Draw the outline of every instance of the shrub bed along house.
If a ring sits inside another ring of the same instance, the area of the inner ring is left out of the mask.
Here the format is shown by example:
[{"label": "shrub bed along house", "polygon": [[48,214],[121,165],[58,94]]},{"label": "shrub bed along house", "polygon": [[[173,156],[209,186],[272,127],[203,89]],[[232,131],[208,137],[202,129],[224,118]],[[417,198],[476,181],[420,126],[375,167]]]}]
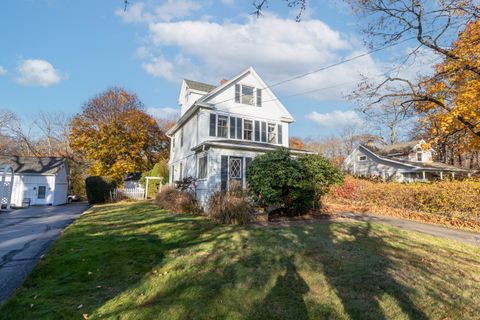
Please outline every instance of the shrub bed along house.
[{"label": "shrub bed along house", "polygon": [[410,218],[424,221],[444,224],[457,227],[480,229],[480,181],[476,180],[450,181],[446,180],[432,183],[422,183],[404,184],[392,182],[377,182],[351,177],[347,177],[343,186],[334,186],[325,198],[325,202],[331,210],[335,207],[340,210],[359,211],[367,211]]},{"label": "shrub bed along house", "polygon": [[155,202],[160,208],[173,212],[178,213],[183,213],[181,212],[196,214],[200,213],[201,209],[195,196],[193,193],[176,189],[171,187],[166,187],[160,192],[156,195]]}]

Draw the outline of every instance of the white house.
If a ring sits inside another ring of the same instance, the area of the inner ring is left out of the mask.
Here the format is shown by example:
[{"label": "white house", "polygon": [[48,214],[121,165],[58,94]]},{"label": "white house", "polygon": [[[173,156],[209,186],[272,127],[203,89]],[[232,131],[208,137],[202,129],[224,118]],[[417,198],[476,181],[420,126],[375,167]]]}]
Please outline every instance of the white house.
[{"label": "white house", "polygon": [[67,203],[68,183],[68,167],[65,158],[57,157],[44,157],[40,158],[34,157],[4,156],[0,156],[0,164],[5,165],[9,165],[14,171],[12,192],[11,197],[11,207],[20,207],[27,204],[34,205],[58,205]]},{"label": "white house", "polygon": [[[295,119],[268,87],[254,69],[250,67],[229,80],[221,80],[219,87],[189,80],[183,80],[180,92],[179,103],[181,107],[181,116],[176,125],[169,130],[168,134],[171,139],[169,183],[191,176],[197,179],[196,186],[197,198],[204,204],[215,190],[227,190],[230,182],[235,181],[245,186],[245,174],[251,160],[258,155],[282,147],[288,147],[289,126]],[[306,153],[305,151],[291,149],[292,154]]]},{"label": "white house", "polygon": [[432,161],[434,150],[430,148],[424,149],[425,141],[423,140],[412,141],[382,146],[376,146],[372,144],[360,145],[356,147],[348,157],[344,160],[343,167],[344,171],[357,176],[379,177],[385,180],[391,180],[401,182],[429,181],[441,179],[447,176],[454,178],[456,174],[466,175],[470,175],[470,171],[442,163]]}]

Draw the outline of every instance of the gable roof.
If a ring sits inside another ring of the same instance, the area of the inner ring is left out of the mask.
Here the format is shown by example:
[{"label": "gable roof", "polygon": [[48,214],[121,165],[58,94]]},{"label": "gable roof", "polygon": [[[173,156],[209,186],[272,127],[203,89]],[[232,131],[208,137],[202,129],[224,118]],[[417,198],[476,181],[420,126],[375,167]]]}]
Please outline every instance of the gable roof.
[{"label": "gable roof", "polygon": [[[378,159],[383,161],[387,163],[391,163],[393,165],[402,165],[411,168],[412,171],[425,171],[423,170],[432,171],[447,171],[466,172],[470,172],[470,170],[460,168],[442,163],[436,162],[413,162],[389,157],[385,155],[380,154],[373,150],[371,146],[369,147],[361,144],[355,149],[359,148],[365,150]],[[416,145],[415,143],[412,148]]]},{"label": "gable roof", "polygon": [[56,174],[66,162],[66,159],[62,157],[32,157],[10,156],[0,156],[0,164],[6,164],[10,165],[13,169],[15,174]]},{"label": "gable roof", "polygon": [[[167,131],[167,135],[170,136],[173,134],[200,108],[214,109],[214,105],[207,101],[233,84],[240,79],[251,73],[256,77],[261,84],[264,90],[268,90],[269,94],[275,97],[273,93],[252,67],[249,67],[229,80],[217,87],[199,82],[190,80],[184,79],[186,85],[190,87],[189,83],[194,85],[207,86],[213,89],[196,101],[178,120],[176,124]],[[292,122],[295,120],[291,114],[281,102],[277,98],[277,103],[287,116],[283,117],[282,121],[288,122]]]},{"label": "gable roof", "polygon": [[215,89],[216,87],[216,86],[200,82],[192,80],[184,79],[184,80],[186,84],[190,89],[208,93]]},{"label": "gable roof", "polygon": [[292,122],[295,120],[291,114],[281,102],[273,93],[268,86],[258,74],[253,67],[249,67],[221,85],[217,87],[213,90],[199,99],[197,102],[203,102],[208,103],[208,100],[237,82],[249,74],[252,74],[260,83],[262,87],[261,89],[266,91],[272,96],[276,98],[276,101],[280,107],[285,113],[286,117],[284,117],[286,122]]}]

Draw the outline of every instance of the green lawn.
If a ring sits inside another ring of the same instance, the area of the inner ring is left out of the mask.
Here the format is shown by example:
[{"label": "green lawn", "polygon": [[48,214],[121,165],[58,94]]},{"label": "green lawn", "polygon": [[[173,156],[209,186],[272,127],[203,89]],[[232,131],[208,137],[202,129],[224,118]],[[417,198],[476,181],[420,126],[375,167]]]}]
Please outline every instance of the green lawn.
[{"label": "green lawn", "polygon": [[0,310],[0,319],[81,319],[83,314],[88,314],[90,319],[353,319],[478,319],[480,312],[480,248],[375,224],[359,222],[325,222],[287,227],[269,228],[250,226],[219,226],[204,218],[183,214],[169,214],[148,203],[126,204],[95,206],[68,228],[29,277],[22,288]]}]

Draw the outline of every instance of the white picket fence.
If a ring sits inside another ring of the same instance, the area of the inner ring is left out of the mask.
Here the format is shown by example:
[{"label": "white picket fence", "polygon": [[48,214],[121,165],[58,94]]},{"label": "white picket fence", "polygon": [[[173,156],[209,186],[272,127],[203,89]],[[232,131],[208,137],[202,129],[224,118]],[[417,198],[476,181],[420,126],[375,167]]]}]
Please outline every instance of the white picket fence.
[{"label": "white picket fence", "polygon": [[127,188],[121,189],[117,188],[110,192],[110,200],[113,202],[130,199],[131,200],[143,200],[145,197],[145,189],[143,188]]}]

